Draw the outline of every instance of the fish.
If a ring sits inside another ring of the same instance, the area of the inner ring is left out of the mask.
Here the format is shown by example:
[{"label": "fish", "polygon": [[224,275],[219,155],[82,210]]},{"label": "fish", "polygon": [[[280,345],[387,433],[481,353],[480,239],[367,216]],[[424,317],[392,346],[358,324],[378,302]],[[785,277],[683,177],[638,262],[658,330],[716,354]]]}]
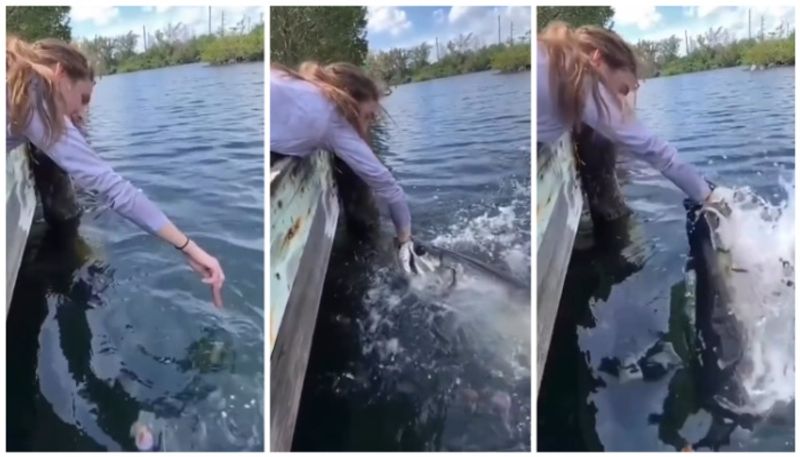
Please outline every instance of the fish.
[{"label": "fish", "polygon": [[690,251],[686,271],[695,275],[695,360],[699,365],[698,387],[702,398],[711,399],[713,409],[736,416],[735,410],[747,402],[747,393],[739,381],[744,371],[748,369],[745,352],[748,342],[744,325],[731,307],[733,299],[731,285],[742,270],[733,265],[730,252],[720,246],[714,230],[719,226],[719,212],[706,210],[687,199],[683,204],[687,211],[686,230]]},{"label": "fish", "polygon": [[491,373],[500,373],[508,379],[521,379],[530,375],[531,302],[530,285],[506,272],[467,255],[415,239],[413,248],[407,250],[407,257],[399,256],[410,293],[431,309],[432,321],[435,326],[433,331],[444,347],[457,348],[458,352],[469,352],[483,361],[485,369]]},{"label": "fish", "polygon": [[523,306],[530,306],[530,285],[506,272],[500,270],[470,256],[420,240],[413,240],[413,246],[399,256],[402,268],[415,286],[442,296],[447,295],[459,289],[469,288],[479,283],[483,286],[496,286],[494,291],[500,291],[504,297]]}]

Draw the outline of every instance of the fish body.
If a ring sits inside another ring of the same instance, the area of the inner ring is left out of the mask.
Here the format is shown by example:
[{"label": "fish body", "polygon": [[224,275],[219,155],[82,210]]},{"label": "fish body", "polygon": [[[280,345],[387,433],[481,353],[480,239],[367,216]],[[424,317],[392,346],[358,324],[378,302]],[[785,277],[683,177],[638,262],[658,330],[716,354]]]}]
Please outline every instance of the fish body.
[{"label": "fish body", "polygon": [[686,270],[693,270],[695,277],[695,348],[700,370],[698,379],[703,398],[713,398],[714,406],[730,411],[747,402],[747,394],[739,382],[741,370],[747,370],[745,349],[748,342],[744,326],[732,308],[732,283],[742,271],[733,265],[730,253],[720,247],[714,231],[719,222],[717,213],[702,210],[688,201],[684,203],[687,210],[687,236],[690,247],[690,255]]}]

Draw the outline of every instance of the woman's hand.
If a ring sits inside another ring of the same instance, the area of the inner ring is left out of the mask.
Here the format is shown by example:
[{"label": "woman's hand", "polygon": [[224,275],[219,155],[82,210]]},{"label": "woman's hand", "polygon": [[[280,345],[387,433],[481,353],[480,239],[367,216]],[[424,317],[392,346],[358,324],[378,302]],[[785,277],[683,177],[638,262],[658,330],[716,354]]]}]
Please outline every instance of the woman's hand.
[{"label": "woman's hand", "polygon": [[218,309],[223,306],[221,294],[222,285],[225,279],[225,276],[217,259],[209,254],[197,245],[194,241],[190,241],[189,243],[182,251],[186,256],[187,261],[192,268],[203,277],[202,281],[211,286],[214,304]]}]

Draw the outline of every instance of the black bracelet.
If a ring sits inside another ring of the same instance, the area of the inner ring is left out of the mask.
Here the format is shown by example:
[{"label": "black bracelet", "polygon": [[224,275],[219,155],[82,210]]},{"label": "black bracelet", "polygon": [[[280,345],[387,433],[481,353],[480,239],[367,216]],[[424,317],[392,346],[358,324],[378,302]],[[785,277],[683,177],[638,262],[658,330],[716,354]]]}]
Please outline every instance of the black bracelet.
[{"label": "black bracelet", "polygon": [[189,241],[190,243],[190,238],[187,236],[186,242],[180,247],[175,246],[175,249],[182,251],[187,245],[188,247]]}]

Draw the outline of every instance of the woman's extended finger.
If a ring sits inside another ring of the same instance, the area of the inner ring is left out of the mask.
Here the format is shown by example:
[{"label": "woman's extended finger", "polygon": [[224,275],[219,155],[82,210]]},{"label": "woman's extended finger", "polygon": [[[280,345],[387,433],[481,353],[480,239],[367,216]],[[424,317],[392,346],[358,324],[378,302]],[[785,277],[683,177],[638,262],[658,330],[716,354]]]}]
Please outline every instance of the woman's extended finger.
[{"label": "woman's extended finger", "polygon": [[222,308],[223,305],[221,293],[221,287],[222,287],[221,283],[215,283],[211,285],[212,290],[213,302],[217,308]]}]

